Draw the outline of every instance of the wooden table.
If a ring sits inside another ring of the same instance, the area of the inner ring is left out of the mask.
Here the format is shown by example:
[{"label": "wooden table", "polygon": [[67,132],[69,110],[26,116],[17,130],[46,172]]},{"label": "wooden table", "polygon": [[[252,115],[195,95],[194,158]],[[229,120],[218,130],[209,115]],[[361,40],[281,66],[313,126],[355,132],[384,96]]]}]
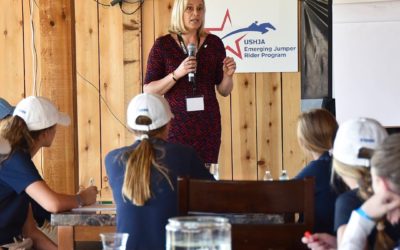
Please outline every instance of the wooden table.
[{"label": "wooden table", "polygon": [[92,210],[83,208],[79,211],[74,211],[55,214],[51,214],[51,224],[58,227],[58,250],[71,250],[75,249],[76,243],[99,242],[100,240],[99,233],[115,232],[116,218],[115,207],[112,205],[98,205]]}]

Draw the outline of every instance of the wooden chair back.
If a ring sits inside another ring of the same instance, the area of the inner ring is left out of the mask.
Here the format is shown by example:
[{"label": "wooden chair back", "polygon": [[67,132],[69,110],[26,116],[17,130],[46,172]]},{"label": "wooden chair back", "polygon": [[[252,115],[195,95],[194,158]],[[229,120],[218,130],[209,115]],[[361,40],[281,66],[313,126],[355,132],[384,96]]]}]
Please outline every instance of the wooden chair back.
[{"label": "wooden chair back", "polygon": [[[280,214],[285,218],[282,224],[260,224],[256,223],[248,224],[232,224],[232,248],[236,250],[267,249],[288,249],[292,250],[301,249],[308,249],[305,245],[301,243],[301,238],[306,230],[312,230],[314,223],[314,179],[310,178],[302,180],[274,181],[213,181],[197,180],[185,178],[178,178],[179,215],[188,215],[192,212],[209,213],[226,213],[251,214],[255,213],[270,214]],[[299,218],[299,213],[302,218],[301,223],[293,218]]]}]

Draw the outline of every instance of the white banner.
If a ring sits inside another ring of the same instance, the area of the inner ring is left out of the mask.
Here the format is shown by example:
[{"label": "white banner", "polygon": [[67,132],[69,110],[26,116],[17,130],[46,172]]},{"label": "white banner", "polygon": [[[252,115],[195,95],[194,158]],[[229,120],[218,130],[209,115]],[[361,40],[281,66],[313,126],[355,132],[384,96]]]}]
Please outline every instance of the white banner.
[{"label": "white banner", "polygon": [[227,52],[227,56],[233,57],[237,64],[237,72],[294,72],[298,71],[298,0],[249,0],[245,1],[223,0],[206,0],[206,16],[205,27],[211,33],[220,37],[224,43]]}]

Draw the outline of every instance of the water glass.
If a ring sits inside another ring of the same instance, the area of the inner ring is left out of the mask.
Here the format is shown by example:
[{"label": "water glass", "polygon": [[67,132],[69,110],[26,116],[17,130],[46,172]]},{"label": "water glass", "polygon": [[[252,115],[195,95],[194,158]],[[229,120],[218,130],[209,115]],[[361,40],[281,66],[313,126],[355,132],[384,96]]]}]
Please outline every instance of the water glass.
[{"label": "water glass", "polygon": [[269,170],[266,170],[264,175],[263,178],[264,181],[273,181],[273,178]]},{"label": "water glass", "polygon": [[282,172],[280,176],[279,175],[279,180],[289,180],[289,177],[286,170],[282,170]]},{"label": "water glass", "polygon": [[205,163],[205,166],[214,177],[217,180],[219,180],[219,164],[217,163]]},{"label": "water glass", "polygon": [[227,218],[208,216],[188,216],[186,217],[180,217],[170,218],[167,226],[166,227],[166,250],[231,250],[231,226],[229,223]]},{"label": "water glass", "polygon": [[103,250],[124,250],[126,249],[126,245],[129,235],[128,233],[100,233],[100,235],[102,242]]}]

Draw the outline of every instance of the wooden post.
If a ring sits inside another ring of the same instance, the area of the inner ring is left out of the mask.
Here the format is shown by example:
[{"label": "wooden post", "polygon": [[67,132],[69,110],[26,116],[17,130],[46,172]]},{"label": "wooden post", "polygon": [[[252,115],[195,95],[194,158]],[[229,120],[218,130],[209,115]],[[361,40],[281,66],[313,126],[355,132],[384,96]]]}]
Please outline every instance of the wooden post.
[{"label": "wooden post", "polygon": [[60,192],[72,194],[76,192],[76,177],[78,172],[76,168],[77,156],[76,152],[75,127],[75,88],[76,84],[75,71],[75,54],[73,0],[41,0],[39,8],[40,24],[40,40],[42,41],[40,51],[40,58],[42,82],[41,85],[37,85],[35,92],[39,95],[44,96],[54,101],[60,110],[70,115],[72,123],[69,127],[58,126],[56,136],[52,146],[48,149],[43,149],[43,160],[42,164],[43,174],[46,181],[52,189]]}]

